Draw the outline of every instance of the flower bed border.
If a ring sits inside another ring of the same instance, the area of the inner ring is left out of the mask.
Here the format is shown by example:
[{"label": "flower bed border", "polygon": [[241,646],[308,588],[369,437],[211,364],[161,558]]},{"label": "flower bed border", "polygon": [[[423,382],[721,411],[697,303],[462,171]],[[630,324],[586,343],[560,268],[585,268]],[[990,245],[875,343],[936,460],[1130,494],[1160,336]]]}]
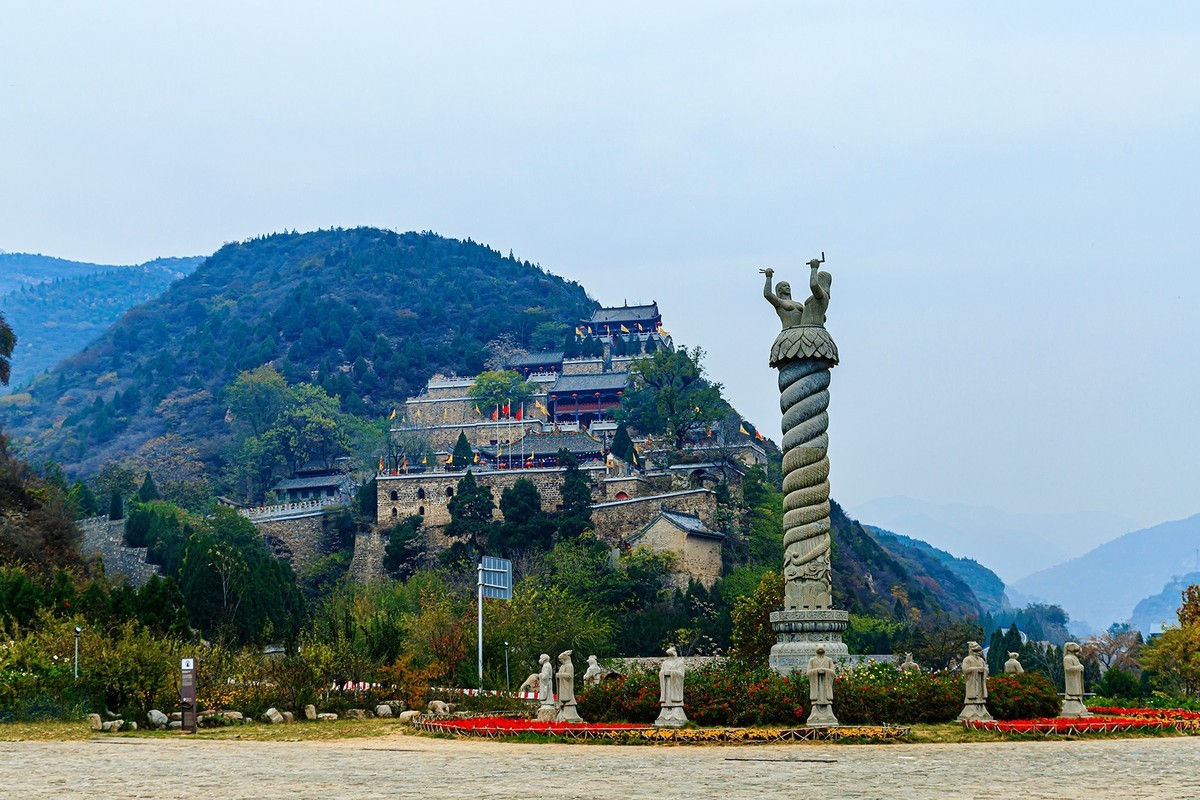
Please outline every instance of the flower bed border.
[{"label": "flower bed border", "polygon": [[1030,720],[990,721],[963,721],[967,729],[984,730],[1021,735],[1076,735],[1098,733],[1124,733],[1136,731],[1157,731],[1174,730],[1187,734],[1200,734],[1200,713],[1178,709],[1095,707],[1090,710],[1098,716],[1083,718],[1047,718]]},{"label": "flower bed border", "polygon": [[[800,741],[837,741],[843,739],[897,740],[907,737],[912,728],[891,726],[845,726],[825,728],[658,728],[653,726],[600,724],[565,724],[553,729],[522,729],[505,726],[467,726],[462,724],[464,718],[450,716],[422,717],[412,720],[414,727],[427,732],[500,739],[529,734],[576,740],[603,740],[627,742],[724,743],[782,743]],[[495,714],[472,718],[501,718]]]}]

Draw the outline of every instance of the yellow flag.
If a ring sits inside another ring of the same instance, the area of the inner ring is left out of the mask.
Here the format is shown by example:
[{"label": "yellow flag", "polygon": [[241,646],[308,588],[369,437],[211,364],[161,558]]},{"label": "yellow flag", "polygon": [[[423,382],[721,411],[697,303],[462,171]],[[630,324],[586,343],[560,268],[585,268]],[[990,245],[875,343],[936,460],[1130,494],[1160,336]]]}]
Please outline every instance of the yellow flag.
[{"label": "yellow flag", "polygon": [[749,431],[745,428],[744,420],[740,424],[740,433],[744,435],[749,435]]},{"label": "yellow flag", "polygon": [[622,333],[630,333],[630,329],[625,325],[621,323],[620,328],[620,329]]},{"label": "yellow flag", "polygon": [[394,420],[396,416],[396,409],[393,409],[389,417],[389,420]]}]

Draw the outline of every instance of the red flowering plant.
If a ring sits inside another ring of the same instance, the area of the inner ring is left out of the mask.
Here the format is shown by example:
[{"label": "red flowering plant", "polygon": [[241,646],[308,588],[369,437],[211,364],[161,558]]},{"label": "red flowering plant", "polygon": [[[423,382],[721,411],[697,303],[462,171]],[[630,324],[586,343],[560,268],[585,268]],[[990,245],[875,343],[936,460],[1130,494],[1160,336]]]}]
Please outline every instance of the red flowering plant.
[{"label": "red flowering plant", "polygon": [[998,720],[1024,720],[1053,717],[1061,711],[1061,701],[1053,685],[1047,677],[1039,673],[1027,672],[1019,675],[999,675],[988,678],[987,683],[988,693],[987,706],[992,715]]}]

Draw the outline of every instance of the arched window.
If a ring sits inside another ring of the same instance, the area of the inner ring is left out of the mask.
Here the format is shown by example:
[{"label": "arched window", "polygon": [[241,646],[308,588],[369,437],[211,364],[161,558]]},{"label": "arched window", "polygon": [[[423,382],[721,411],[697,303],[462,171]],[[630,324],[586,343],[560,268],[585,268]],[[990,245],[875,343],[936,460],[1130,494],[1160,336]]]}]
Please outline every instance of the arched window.
[{"label": "arched window", "polygon": [[454,495],[454,491],[453,487],[447,487],[445,490],[445,494],[447,498],[452,498]]},{"label": "arched window", "polygon": [[424,506],[420,506],[418,509],[418,513],[421,517],[425,515],[425,510]]},{"label": "arched window", "polygon": [[398,512],[397,510],[394,506],[391,510],[391,514],[392,518],[397,518],[398,516]]},{"label": "arched window", "polygon": [[614,498],[617,500],[624,500],[629,499],[629,495],[624,491],[619,491]]},{"label": "arched window", "polygon": [[390,492],[390,498],[393,502],[398,500],[398,493],[395,489]]},{"label": "arched window", "polygon": [[417,495],[418,499],[426,499],[426,493],[423,488],[418,488]]}]

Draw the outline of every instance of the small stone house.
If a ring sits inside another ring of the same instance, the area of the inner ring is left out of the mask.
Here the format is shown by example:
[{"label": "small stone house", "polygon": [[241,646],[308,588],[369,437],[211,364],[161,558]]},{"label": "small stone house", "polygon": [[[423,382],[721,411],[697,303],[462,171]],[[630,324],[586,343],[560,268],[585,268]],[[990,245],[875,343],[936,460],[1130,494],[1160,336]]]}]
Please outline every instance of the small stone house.
[{"label": "small stone house", "polygon": [[673,554],[676,558],[676,571],[672,577],[680,588],[685,588],[692,578],[710,589],[722,573],[722,548],[725,537],[723,533],[709,529],[698,516],[664,509],[640,530],[626,539],[630,547],[645,547],[656,552]]}]

